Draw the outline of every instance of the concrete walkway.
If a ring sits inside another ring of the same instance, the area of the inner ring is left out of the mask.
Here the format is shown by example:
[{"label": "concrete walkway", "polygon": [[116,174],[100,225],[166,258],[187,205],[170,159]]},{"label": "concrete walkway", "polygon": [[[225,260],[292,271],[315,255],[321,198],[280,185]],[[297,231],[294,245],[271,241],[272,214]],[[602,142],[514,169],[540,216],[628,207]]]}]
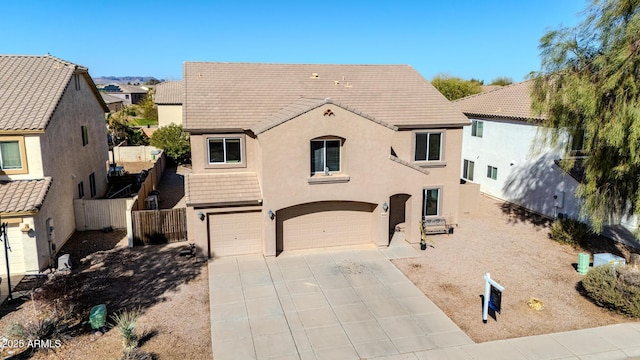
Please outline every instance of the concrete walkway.
[{"label": "concrete walkway", "polygon": [[237,359],[415,359],[627,359],[632,356],[640,356],[640,323],[616,325],[592,329],[476,344],[463,332],[388,260],[396,256],[410,256],[408,248],[395,247],[379,250],[371,246],[345,248],[317,249],[284,253],[274,258],[253,255],[212,259],[209,264],[212,345],[214,360]]}]

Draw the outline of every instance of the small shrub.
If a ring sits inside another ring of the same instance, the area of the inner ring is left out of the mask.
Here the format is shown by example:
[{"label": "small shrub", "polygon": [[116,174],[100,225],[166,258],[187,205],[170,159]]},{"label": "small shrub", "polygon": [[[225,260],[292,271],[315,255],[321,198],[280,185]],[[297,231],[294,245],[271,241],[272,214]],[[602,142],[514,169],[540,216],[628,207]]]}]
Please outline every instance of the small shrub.
[{"label": "small shrub", "polygon": [[585,243],[594,233],[588,225],[577,220],[571,219],[558,219],[552,223],[549,234],[550,238],[562,244],[577,245]]},{"label": "small shrub", "polygon": [[25,337],[25,328],[23,324],[21,323],[15,322],[7,327],[6,332],[8,338],[13,340],[24,339]]},{"label": "small shrub", "polygon": [[581,283],[585,293],[593,302],[600,306],[611,309],[628,316],[636,318],[640,317],[640,287],[635,283],[637,279],[636,274],[632,274],[636,271],[627,266],[620,266],[616,267],[603,265],[591,269],[584,278]]},{"label": "small shrub", "polygon": [[124,350],[123,355],[120,359],[121,360],[154,360],[157,358],[151,353],[145,352],[137,348],[136,348],[129,350]]},{"label": "small shrub", "polygon": [[126,310],[118,314],[112,315],[112,318],[115,323],[114,326],[118,328],[123,338],[123,346],[125,350],[129,350],[133,349],[137,347],[139,339],[136,333],[136,323],[141,313],[137,310],[126,311]]}]

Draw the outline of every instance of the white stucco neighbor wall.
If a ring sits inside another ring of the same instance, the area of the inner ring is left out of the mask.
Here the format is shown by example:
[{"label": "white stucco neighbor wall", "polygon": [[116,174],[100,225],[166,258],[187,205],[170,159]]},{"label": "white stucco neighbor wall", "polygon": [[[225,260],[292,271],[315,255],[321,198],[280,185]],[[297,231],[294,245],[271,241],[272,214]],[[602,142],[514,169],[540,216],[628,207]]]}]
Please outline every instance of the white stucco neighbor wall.
[{"label": "white stucco neighbor wall", "polygon": [[[536,212],[554,218],[559,212],[578,219],[580,208],[579,201],[574,194],[579,183],[556,165],[553,160],[562,158],[564,152],[560,146],[554,147],[543,142],[546,129],[527,122],[490,119],[470,119],[483,121],[483,138],[471,136],[472,126],[463,129],[462,168],[466,159],[474,162],[474,171],[473,182],[480,184],[480,191],[497,198],[517,204]],[[491,179],[487,174],[488,166],[497,167],[497,179]]]}]

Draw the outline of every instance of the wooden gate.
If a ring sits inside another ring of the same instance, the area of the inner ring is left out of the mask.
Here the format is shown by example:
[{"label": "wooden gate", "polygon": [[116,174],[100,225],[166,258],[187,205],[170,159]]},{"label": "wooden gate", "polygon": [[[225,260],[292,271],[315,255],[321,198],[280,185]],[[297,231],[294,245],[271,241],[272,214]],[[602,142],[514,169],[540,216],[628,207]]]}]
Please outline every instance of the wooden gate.
[{"label": "wooden gate", "polygon": [[133,240],[135,245],[162,244],[183,241],[187,241],[186,208],[177,208],[175,209],[132,211]]}]

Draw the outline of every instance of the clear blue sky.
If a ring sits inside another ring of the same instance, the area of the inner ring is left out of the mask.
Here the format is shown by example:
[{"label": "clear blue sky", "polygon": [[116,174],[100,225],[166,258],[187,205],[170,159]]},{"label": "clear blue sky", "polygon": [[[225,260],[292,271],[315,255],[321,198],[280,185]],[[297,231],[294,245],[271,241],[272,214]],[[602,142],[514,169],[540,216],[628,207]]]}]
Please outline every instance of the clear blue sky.
[{"label": "clear blue sky", "polygon": [[61,0],[4,0],[0,5],[0,54],[49,54],[88,67],[92,76],[152,76],[165,79],[181,79],[183,61],[265,62],[281,63],[410,64],[428,79],[441,72],[467,79],[474,78],[489,82],[500,75],[510,77],[515,81],[521,81],[529,72],[540,69],[538,41],[547,29],[575,25],[581,20],[580,12],[589,4],[583,0],[461,0],[365,1],[353,0],[293,1],[145,0],[121,1],[87,0],[83,1]]}]

